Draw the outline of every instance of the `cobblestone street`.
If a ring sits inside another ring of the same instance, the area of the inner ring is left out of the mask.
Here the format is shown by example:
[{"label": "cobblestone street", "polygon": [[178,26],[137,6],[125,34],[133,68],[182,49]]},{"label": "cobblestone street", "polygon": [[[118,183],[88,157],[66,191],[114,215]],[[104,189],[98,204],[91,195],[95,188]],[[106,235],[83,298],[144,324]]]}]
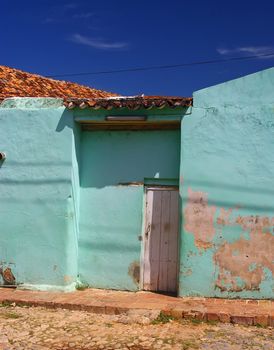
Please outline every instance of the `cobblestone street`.
[{"label": "cobblestone street", "polygon": [[179,321],[167,319],[164,315],[160,315],[153,311],[134,311],[128,315],[99,315],[86,312],[57,309],[51,310],[39,307],[35,308],[12,306],[5,306],[0,308],[0,350],[30,349],[34,350],[53,349],[70,349],[74,350],[87,349],[130,349],[134,350],[149,349],[172,349],[176,350],[207,349],[225,350],[230,349],[240,350],[244,349],[261,350],[272,350],[274,346],[274,338],[273,329],[269,328],[248,327],[229,324],[201,323],[196,320],[190,321],[183,320]]}]

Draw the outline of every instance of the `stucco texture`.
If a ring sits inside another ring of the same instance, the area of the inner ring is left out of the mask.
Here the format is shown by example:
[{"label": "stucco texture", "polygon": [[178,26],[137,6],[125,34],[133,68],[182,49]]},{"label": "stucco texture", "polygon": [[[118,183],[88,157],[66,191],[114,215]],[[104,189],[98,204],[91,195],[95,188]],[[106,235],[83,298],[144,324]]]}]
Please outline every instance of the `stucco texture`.
[{"label": "stucco texture", "polygon": [[180,181],[182,205],[182,233],[180,249],[180,258],[179,295],[184,296],[192,296],[256,298],[274,298],[274,283],[273,279],[274,269],[274,205],[273,201],[274,187],[274,68],[257,73],[194,93],[194,106],[191,115],[183,117],[181,144],[181,176]]},{"label": "stucco texture", "polygon": [[6,159],[0,163],[0,192],[1,196],[0,207],[1,228],[0,233],[0,262],[2,270],[9,268],[16,279],[15,283],[19,286],[36,289],[54,289],[67,290],[72,289],[77,277],[76,260],[76,248],[73,199],[71,178],[72,160],[71,152],[73,144],[73,118],[71,113],[65,110],[58,99],[11,99],[4,102],[0,109],[0,150],[6,153]]},{"label": "stucco texture", "polygon": [[[0,284],[9,283],[8,278],[23,288],[72,290],[78,281],[92,287],[135,290],[139,289],[138,274],[141,257],[144,214],[144,183],[171,183],[180,176],[180,193],[181,209],[179,295],[239,298],[273,298],[274,294],[274,206],[273,202],[274,188],[274,68],[193,93],[195,106],[191,109],[137,111],[148,115],[148,120],[182,120],[181,131],[82,131],[78,123],[104,119],[110,111],[70,110],[64,108],[62,100],[46,98],[7,99],[0,105],[0,152],[5,152],[7,157],[0,162]],[[112,112],[117,115],[135,113],[124,109]]]},{"label": "stucco texture", "polygon": [[79,275],[81,282],[92,287],[127,290],[137,290],[139,286],[139,275],[141,252],[141,243],[143,215],[144,183],[144,178],[173,179],[179,177],[180,132],[176,130],[171,131],[112,131],[82,132],[81,141],[80,195],[79,256]]}]

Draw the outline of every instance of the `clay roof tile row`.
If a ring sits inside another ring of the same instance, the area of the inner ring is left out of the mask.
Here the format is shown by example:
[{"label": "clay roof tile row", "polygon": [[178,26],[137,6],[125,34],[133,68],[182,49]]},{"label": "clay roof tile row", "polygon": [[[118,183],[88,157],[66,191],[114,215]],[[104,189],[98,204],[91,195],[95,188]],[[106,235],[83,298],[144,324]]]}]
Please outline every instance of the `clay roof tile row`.
[{"label": "clay roof tile row", "polygon": [[18,97],[45,97],[62,98],[66,107],[70,109],[77,108],[85,109],[86,108],[110,110],[114,108],[127,108],[132,110],[158,108],[159,109],[165,108],[188,107],[192,105],[192,98],[163,96],[120,96],[117,94],[96,89],[70,82],[55,80],[4,66],[0,66],[0,101],[7,98]]},{"label": "clay roof tile row", "polygon": [[65,99],[64,103],[66,107],[70,109],[77,108],[84,109],[88,108],[99,109],[105,109],[110,110],[116,108],[126,108],[130,110],[146,109],[148,110],[154,108],[161,109],[165,108],[188,107],[192,106],[192,98],[181,97],[159,96],[140,96],[128,97],[121,96],[121,97],[110,98],[82,99]]},{"label": "clay roof tile row", "polygon": [[38,75],[25,72],[4,66],[0,66],[0,100],[13,97],[43,97],[68,98],[102,98],[114,96],[117,96],[117,94],[80,85],[79,84],[51,79]]}]

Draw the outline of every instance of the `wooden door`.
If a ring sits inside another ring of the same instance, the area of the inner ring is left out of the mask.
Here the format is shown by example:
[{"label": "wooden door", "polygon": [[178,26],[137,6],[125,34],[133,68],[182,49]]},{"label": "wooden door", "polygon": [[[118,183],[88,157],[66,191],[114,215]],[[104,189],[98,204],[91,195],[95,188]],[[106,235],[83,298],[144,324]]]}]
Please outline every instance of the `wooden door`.
[{"label": "wooden door", "polygon": [[142,273],[144,290],[177,293],[178,249],[179,212],[179,196],[177,188],[168,187],[154,187],[146,189],[145,230],[143,239],[144,245],[144,252]]}]

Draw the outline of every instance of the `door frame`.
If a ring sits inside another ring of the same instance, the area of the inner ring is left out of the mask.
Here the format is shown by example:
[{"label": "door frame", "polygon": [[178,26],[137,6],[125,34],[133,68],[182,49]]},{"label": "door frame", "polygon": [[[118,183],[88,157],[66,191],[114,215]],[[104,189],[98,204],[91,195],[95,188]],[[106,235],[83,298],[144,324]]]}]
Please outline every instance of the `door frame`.
[{"label": "door frame", "polygon": [[[174,190],[178,191],[179,199],[180,197],[180,189],[179,185],[162,185],[158,184],[156,185],[145,185],[144,187],[143,204],[143,217],[142,230],[142,234],[140,238],[141,242],[141,246],[140,267],[140,279],[139,286],[140,290],[144,290],[144,282],[143,278],[144,274],[144,269],[145,249],[144,243],[145,241],[145,236],[147,228],[147,218],[146,214],[147,202],[147,192],[154,189],[159,191]],[[177,252],[177,268],[176,275],[177,277],[176,294],[178,294],[179,288],[179,277],[180,255],[179,256],[180,249],[180,228],[181,224],[180,205],[180,201],[178,207],[179,212],[178,214],[179,218],[178,227]]]}]

